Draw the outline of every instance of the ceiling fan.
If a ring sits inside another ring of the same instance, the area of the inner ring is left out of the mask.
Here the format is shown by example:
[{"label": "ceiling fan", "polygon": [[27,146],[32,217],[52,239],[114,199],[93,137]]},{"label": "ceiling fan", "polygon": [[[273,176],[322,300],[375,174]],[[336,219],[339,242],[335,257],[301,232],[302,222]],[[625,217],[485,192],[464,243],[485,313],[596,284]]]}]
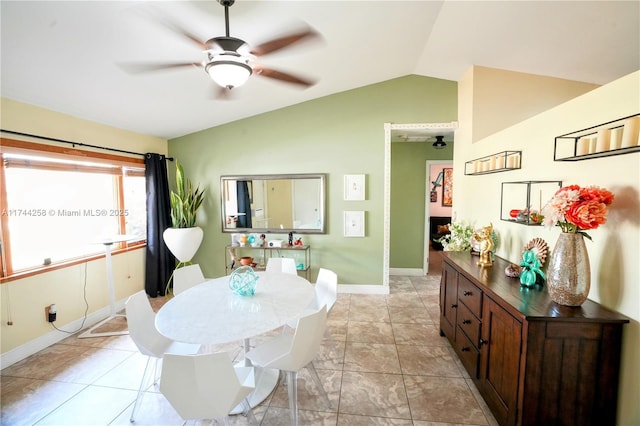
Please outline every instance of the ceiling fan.
[{"label": "ceiling fan", "polygon": [[196,36],[174,23],[165,21],[163,23],[172,29],[196,44],[205,53],[205,59],[201,62],[194,62],[128,65],[125,69],[136,72],[178,68],[195,66],[203,68],[215,83],[220,86],[220,95],[225,96],[231,90],[242,85],[253,75],[265,77],[305,87],[309,87],[316,83],[312,80],[263,66],[256,62],[257,58],[282,49],[306,39],[317,37],[318,33],[309,28],[268,41],[252,48],[245,40],[230,36],[229,21],[229,8],[234,4],[236,0],[216,0],[225,8],[225,35],[211,38],[204,43]]}]

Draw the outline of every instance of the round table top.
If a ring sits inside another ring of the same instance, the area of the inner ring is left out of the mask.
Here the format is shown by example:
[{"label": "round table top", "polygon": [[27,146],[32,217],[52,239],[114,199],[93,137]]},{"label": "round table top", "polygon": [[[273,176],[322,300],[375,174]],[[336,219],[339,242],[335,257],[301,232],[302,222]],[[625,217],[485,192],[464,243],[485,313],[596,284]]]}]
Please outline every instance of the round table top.
[{"label": "round table top", "polygon": [[314,296],[313,286],[304,278],[291,274],[258,272],[259,279],[253,296],[242,296],[234,294],[228,284],[229,276],[208,280],[179,294],[167,302],[157,313],[155,321],[156,327],[161,334],[173,340],[188,343],[213,344],[225,343],[248,338],[273,330],[298,317],[311,302]]}]

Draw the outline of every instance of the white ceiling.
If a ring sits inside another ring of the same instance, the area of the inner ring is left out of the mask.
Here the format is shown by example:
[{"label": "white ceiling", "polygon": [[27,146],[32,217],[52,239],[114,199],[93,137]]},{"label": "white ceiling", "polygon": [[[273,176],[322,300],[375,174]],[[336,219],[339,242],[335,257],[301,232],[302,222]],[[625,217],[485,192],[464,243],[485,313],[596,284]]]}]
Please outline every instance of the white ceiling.
[{"label": "white ceiling", "polygon": [[165,138],[171,138],[323,96],[411,74],[457,81],[472,65],[476,65],[602,84],[640,69],[640,1],[352,1],[237,1],[230,9],[231,34],[255,46],[305,22],[323,35],[320,41],[303,43],[261,58],[260,63],[273,68],[319,79],[316,85],[306,90],[261,77],[253,77],[242,87],[233,90],[233,100],[212,100],[213,84],[202,68],[190,68],[144,74],[128,74],[117,64],[129,62],[202,61],[203,55],[194,44],[148,18],[149,13],[164,13],[204,40],[224,34],[224,9],[215,1],[68,1],[1,1],[1,93],[4,97],[116,127]]}]

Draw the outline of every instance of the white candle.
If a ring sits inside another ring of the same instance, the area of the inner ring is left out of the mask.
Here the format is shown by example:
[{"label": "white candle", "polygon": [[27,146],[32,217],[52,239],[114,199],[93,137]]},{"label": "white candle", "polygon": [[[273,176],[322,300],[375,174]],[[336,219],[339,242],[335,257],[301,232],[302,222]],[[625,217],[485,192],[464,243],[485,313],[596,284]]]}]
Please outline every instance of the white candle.
[{"label": "white candle", "polygon": [[496,158],[493,156],[492,156],[489,161],[489,170],[494,170],[496,167]]},{"label": "white candle", "polygon": [[603,152],[609,150],[610,142],[610,129],[601,129],[597,131],[596,142],[596,152]]},{"label": "white candle", "polygon": [[595,137],[591,137],[590,139],[589,137],[589,153],[593,153],[596,152],[596,139]]},{"label": "white candle", "polygon": [[505,166],[505,159],[503,155],[500,155],[496,156],[496,167],[499,169],[503,169]]},{"label": "white candle", "polygon": [[610,144],[609,149],[612,150],[618,149],[621,147],[622,135],[622,127],[618,127],[616,128],[610,129]]},{"label": "white candle", "polygon": [[579,156],[585,155],[589,153],[590,139],[585,137],[581,138],[577,141],[576,155]]},{"label": "white candle", "polygon": [[507,157],[507,168],[511,169],[515,168],[515,157],[512,155],[511,155]]},{"label": "white candle", "polygon": [[639,140],[639,131],[640,125],[638,124],[639,118],[638,116],[624,120],[624,125],[621,144],[621,148],[626,148],[634,146],[638,144]]}]

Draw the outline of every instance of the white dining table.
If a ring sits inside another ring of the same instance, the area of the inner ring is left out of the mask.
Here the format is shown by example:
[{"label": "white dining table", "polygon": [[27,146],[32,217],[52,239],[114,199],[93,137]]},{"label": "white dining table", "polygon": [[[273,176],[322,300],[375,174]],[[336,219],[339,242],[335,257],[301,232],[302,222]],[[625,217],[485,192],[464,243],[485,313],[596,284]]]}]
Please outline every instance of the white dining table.
[{"label": "white dining table", "polygon": [[[162,306],[156,315],[155,326],[161,334],[173,340],[187,343],[218,344],[244,340],[245,351],[249,349],[249,339],[280,327],[297,318],[311,302],[314,296],[314,288],[306,279],[292,274],[257,272],[258,279],[254,296],[243,296],[235,294],[229,287],[229,276],[207,280],[177,295]],[[256,368],[256,389],[248,400],[253,408],[264,400],[276,386],[279,374],[278,370]],[[250,365],[249,360],[244,360],[245,365]],[[235,409],[233,413],[241,411]]]}]

